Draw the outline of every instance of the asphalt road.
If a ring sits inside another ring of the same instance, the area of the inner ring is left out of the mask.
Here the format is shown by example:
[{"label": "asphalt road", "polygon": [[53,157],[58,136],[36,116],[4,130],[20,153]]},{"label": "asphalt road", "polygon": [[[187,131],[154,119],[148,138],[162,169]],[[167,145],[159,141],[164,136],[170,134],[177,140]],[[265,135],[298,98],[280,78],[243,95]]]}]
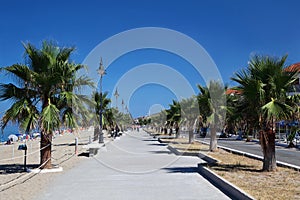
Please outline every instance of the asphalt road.
[{"label": "asphalt road", "polygon": [[[219,145],[233,149],[253,154],[260,156],[264,156],[263,155],[260,144],[256,142],[248,142],[231,139],[227,139],[219,139],[218,141],[218,145]],[[277,161],[285,162],[293,165],[300,166],[300,149],[296,148],[289,148],[281,146],[276,146],[276,157]],[[200,138],[195,139],[198,140],[209,142],[209,138],[204,138],[206,139]]]}]

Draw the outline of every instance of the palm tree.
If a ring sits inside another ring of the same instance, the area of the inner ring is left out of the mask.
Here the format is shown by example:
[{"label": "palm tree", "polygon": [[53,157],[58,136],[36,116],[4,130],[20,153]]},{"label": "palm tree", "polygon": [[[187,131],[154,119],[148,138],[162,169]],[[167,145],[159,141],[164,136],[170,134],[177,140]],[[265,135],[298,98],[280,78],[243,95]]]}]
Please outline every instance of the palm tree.
[{"label": "palm tree", "polygon": [[[115,108],[111,108],[112,114],[112,116],[111,121],[113,126],[113,124],[115,125],[117,124],[121,129],[121,131],[124,131],[125,127],[127,126],[127,127],[133,123],[133,118],[132,120],[131,116],[129,112],[127,114],[119,111],[119,110]],[[139,122],[141,122],[140,119]]]},{"label": "palm tree", "polygon": [[76,72],[85,66],[70,62],[70,56],[75,48],[61,48],[51,42],[44,41],[41,49],[35,48],[31,43],[24,44],[26,60],[26,64],[15,64],[1,69],[9,74],[16,80],[16,84],[10,83],[0,85],[0,100],[12,100],[12,105],[5,113],[2,119],[3,124],[2,129],[6,126],[9,121],[17,122],[26,128],[27,133],[33,126],[37,126],[41,132],[41,146],[40,158],[41,168],[51,168],[51,154],[52,134],[53,130],[57,130],[63,122],[69,127],[74,128],[78,125],[78,119],[86,112],[81,112],[84,108],[82,103],[88,99],[76,93],[82,86],[93,86],[92,82],[85,76],[77,77]]},{"label": "palm tree", "polygon": [[216,151],[217,149],[217,140],[216,135],[217,129],[222,129],[224,124],[226,112],[226,103],[225,88],[221,82],[212,80],[209,84],[208,87],[204,87],[200,85],[197,85],[200,92],[198,95],[198,99],[199,107],[201,118],[204,123],[209,123],[210,131],[210,151]]},{"label": "palm tree", "polygon": [[198,99],[194,96],[186,99],[182,99],[180,102],[181,110],[181,119],[182,123],[184,123],[188,130],[189,138],[189,143],[192,143],[194,139],[194,129],[196,129],[199,122],[199,106],[197,100]]},{"label": "palm tree", "polygon": [[[167,117],[166,115],[167,121],[167,122],[166,126],[170,128],[170,134],[172,134],[173,128],[173,126],[178,126],[180,122],[181,118],[181,107],[179,102],[174,100],[173,100],[172,104],[169,104],[170,107],[167,111],[166,109]],[[180,134],[176,133],[176,137],[179,137],[179,135]]]},{"label": "palm tree", "polygon": [[[105,114],[108,110],[109,109],[108,107],[111,101],[107,96],[108,96],[108,93],[106,92],[102,94],[102,93],[95,92],[93,95],[94,100],[95,104],[95,111],[96,115],[95,116],[95,121],[97,125],[100,119],[99,115],[101,107],[102,106],[103,116],[102,120],[104,120],[108,113],[106,114]],[[98,140],[98,139],[100,135],[100,130],[98,126],[95,126],[94,131],[94,141]],[[101,104],[101,99],[102,101],[102,105]],[[103,122],[102,124],[104,124]]]},{"label": "palm tree", "polygon": [[230,134],[235,133],[236,127],[239,121],[241,121],[242,113],[243,112],[239,112],[238,107],[239,99],[241,99],[239,94],[227,94],[226,97],[226,105],[227,109],[226,118],[226,125],[225,123],[226,128],[226,132]]},{"label": "palm tree", "polygon": [[259,129],[258,121],[259,117],[258,113],[254,112],[253,111],[255,106],[257,106],[254,102],[250,102],[240,93],[236,93],[238,94],[231,94],[227,95],[227,106],[226,123],[227,129],[233,131],[234,127],[238,128],[241,132],[241,133],[245,133],[248,137],[249,134],[253,134],[256,132],[254,131]]},{"label": "palm tree", "polygon": [[287,93],[291,88],[291,84],[295,81],[297,72],[286,72],[284,69],[285,63],[287,56],[284,56],[278,59],[265,56],[254,56],[249,63],[248,68],[236,73],[234,78],[231,78],[239,84],[236,89],[240,90],[244,101],[248,108],[248,112],[252,113],[251,115],[258,125],[260,130],[260,143],[264,154],[263,165],[263,171],[274,171],[276,168],[275,145],[275,129],[274,125],[276,120],[286,119],[290,118],[293,114],[298,106],[293,102],[289,101]]},{"label": "palm tree", "polygon": [[154,126],[156,130],[156,132],[162,132],[162,126],[163,128],[165,121],[166,123],[166,110],[161,110],[161,112],[151,115],[151,122]]},{"label": "palm tree", "polygon": [[115,115],[114,114],[116,109],[114,108],[109,108],[108,110],[107,108],[103,114],[104,118],[104,124],[107,129],[108,129],[114,126],[115,119]]}]

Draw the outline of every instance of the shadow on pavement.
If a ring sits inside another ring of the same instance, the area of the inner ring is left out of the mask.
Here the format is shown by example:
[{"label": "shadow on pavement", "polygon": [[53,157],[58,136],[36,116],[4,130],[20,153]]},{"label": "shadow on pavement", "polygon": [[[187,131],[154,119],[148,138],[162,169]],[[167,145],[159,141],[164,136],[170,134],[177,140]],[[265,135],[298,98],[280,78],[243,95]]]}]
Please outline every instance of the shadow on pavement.
[{"label": "shadow on pavement", "polygon": [[89,157],[89,153],[87,152],[83,152],[77,155],[80,157]]},{"label": "shadow on pavement", "polygon": [[158,143],[152,143],[147,145],[160,146],[166,146],[168,144]]},{"label": "shadow on pavement", "polygon": [[172,152],[165,150],[166,151],[161,150],[163,151],[149,151],[149,152],[157,154],[172,154]]},{"label": "shadow on pavement", "polygon": [[150,141],[148,142],[153,141],[157,141],[157,139],[145,139],[141,141],[147,141],[145,142]]},{"label": "shadow on pavement", "polygon": [[171,167],[169,168],[163,168],[163,170],[167,170],[169,174],[170,173],[198,173],[198,171],[197,167]]}]

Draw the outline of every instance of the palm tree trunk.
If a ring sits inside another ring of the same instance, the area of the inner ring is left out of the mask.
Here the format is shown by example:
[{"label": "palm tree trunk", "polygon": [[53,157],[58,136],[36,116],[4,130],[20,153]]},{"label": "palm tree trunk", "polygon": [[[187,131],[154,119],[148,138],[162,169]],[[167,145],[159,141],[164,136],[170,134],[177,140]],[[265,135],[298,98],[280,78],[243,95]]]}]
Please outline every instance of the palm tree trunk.
[{"label": "palm tree trunk", "polygon": [[171,125],[170,128],[169,135],[171,136],[173,133],[173,129]]},{"label": "palm tree trunk", "polygon": [[210,138],[211,136],[210,141],[210,151],[217,151],[217,142],[216,133],[216,129],[217,128],[213,127],[209,130],[211,130],[210,133]]},{"label": "palm tree trunk", "polygon": [[[40,168],[43,169],[48,169],[52,168],[51,158],[52,140],[52,131],[47,132],[44,128],[41,128],[42,131],[41,131],[40,152]],[[49,104],[48,98],[47,94],[44,98],[43,106],[42,107],[43,109],[47,107]]]},{"label": "palm tree trunk", "polygon": [[94,137],[93,141],[97,141],[99,138],[100,133],[100,129],[99,126],[96,125],[94,128]]},{"label": "palm tree trunk", "polygon": [[188,128],[189,142],[190,145],[194,140],[193,127],[193,126],[190,121],[187,123]]},{"label": "palm tree trunk", "polygon": [[40,149],[41,147],[40,154],[40,168],[43,169],[48,169],[52,168],[51,157],[52,136],[52,132],[50,133],[48,133],[44,131],[41,132],[41,136]]},{"label": "palm tree trunk", "polygon": [[191,144],[194,140],[194,138],[193,129],[191,128],[188,129],[189,140],[189,144]]},{"label": "palm tree trunk", "polygon": [[180,135],[179,128],[180,127],[176,127],[175,132],[176,130],[175,134],[176,132],[176,139],[178,139]]},{"label": "palm tree trunk", "polygon": [[260,134],[260,141],[263,152],[264,157],[263,160],[263,171],[274,171],[276,170],[276,166],[275,147],[275,133],[271,130],[267,131],[261,131]]}]

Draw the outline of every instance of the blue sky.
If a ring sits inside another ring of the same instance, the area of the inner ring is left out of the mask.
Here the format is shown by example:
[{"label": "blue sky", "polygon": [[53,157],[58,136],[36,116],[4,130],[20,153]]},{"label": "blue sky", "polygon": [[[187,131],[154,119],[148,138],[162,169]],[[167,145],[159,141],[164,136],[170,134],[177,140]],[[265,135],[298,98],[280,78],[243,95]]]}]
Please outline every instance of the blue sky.
[{"label": "blue sky", "polygon": [[[300,61],[300,28],[299,11],[300,3],[296,0],[281,1],[277,0],[267,0],[263,1],[255,0],[250,1],[242,0],[216,0],[206,1],[202,0],[172,1],[153,0],[149,1],[142,0],[132,1],[117,0],[105,1],[64,1],[28,0],[24,1],[10,0],[3,0],[0,7],[0,66],[6,66],[23,62],[23,48],[21,42],[29,42],[39,46],[42,40],[54,40],[63,46],[76,46],[77,50],[71,59],[80,64],[86,57],[99,43],[116,34],[130,29],[144,27],[162,27],[178,31],[192,38],[204,47],[216,64],[225,83],[233,84],[230,79],[236,71],[246,66],[251,54],[265,54],[275,56],[280,56],[288,54],[287,64],[292,64]],[[117,60],[107,69],[107,74],[103,80],[103,89],[112,94],[116,83],[124,73],[137,66],[147,63],[161,63],[172,67],[188,78],[196,92],[196,83],[203,83],[201,76],[197,76],[187,61],[167,52],[155,50],[146,50],[128,53]],[[126,103],[134,117],[147,114],[151,106],[158,104],[165,108],[175,96],[168,88],[157,85],[145,85],[134,92],[130,100]],[[0,104],[0,114],[7,109],[7,102]],[[10,81],[6,76],[0,73],[1,83]],[[123,91],[119,91],[120,97],[121,100]],[[180,71],[181,65],[186,67]]]}]

